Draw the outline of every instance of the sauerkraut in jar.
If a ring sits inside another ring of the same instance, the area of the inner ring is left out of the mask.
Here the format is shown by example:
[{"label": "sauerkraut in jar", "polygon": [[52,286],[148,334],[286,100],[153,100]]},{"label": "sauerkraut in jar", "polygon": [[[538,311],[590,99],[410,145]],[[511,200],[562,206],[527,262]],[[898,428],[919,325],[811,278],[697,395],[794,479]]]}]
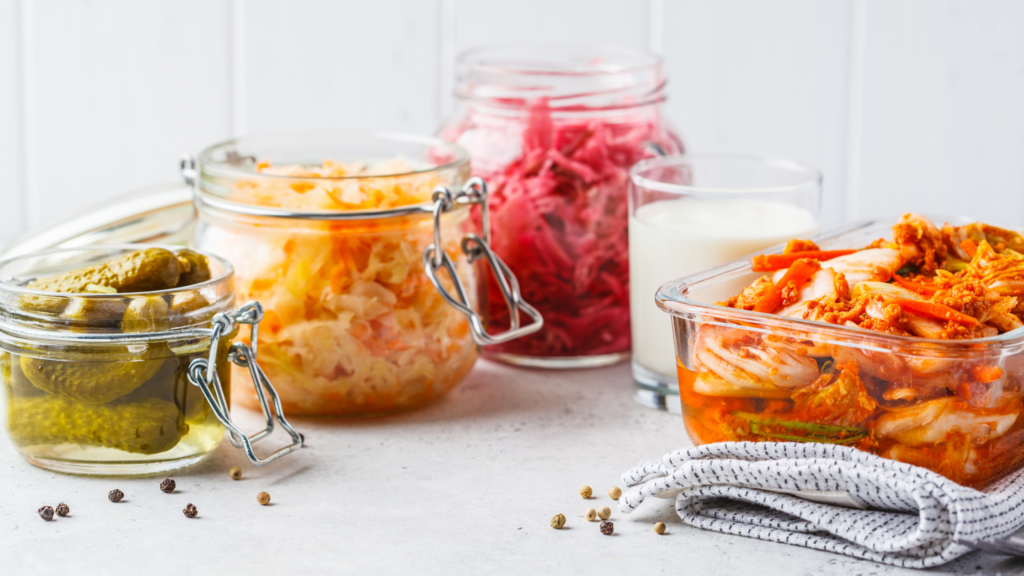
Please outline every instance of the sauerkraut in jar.
[{"label": "sauerkraut in jar", "polygon": [[[194,244],[231,260],[236,268],[236,292],[240,301],[260,300],[266,313],[257,340],[260,362],[290,413],[337,415],[377,414],[416,407],[434,400],[458,384],[471,368],[480,353],[465,316],[445,301],[424,272],[423,253],[435,241],[431,199],[436,186],[459,189],[469,176],[468,156],[460,148],[429,137],[337,135],[255,136],[210,147],[200,155],[197,197],[200,214]],[[475,309],[477,271],[460,250],[460,239],[474,229],[468,203],[456,203],[438,219],[443,248],[452,260]],[[235,396],[249,407],[256,406],[253,394]],[[441,274],[441,282],[450,293],[456,291],[451,279]]]}]

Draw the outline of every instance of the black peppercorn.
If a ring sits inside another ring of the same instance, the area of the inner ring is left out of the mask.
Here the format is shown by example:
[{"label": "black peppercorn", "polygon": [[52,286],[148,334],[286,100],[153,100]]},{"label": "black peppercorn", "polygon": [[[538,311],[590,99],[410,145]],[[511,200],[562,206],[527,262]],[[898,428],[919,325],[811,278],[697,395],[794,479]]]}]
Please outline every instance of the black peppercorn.
[{"label": "black peppercorn", "polygon": [[176,482],[172,479],[169,478],[162,481],[160,485],[161,490],[166,493],[172,493],[176,488]]},{"label": "black peppercorn", "polygon": [[599,528],[602,534],[607,535],[612,535],[614,530],[614,524],[609,521],[605,521],[601,523]]},{"label": "black peppercorn", "polygon": [[41,518],[46,521],[52,521],[54,514],[54,509],[49,506],[44,506],[39,508],[38,512]]},{"label": "black peppercorn", "polygon": [[198,514],[197,508],[191,503],[188,503],[183,510],[184,515],[188,518],[196,518]]},{"label": "black peppercorn", "polygon": [[68,516],[70,510],[68,505],[64,503],[59,503],[55,510],[56,514],[61,517],[65,517]]},{"label": "black peppercorn", "polygon": [[124,497],[124,493],[119,489],[114,489],[108,493],[108,499],[112,502],[120,502]]}]

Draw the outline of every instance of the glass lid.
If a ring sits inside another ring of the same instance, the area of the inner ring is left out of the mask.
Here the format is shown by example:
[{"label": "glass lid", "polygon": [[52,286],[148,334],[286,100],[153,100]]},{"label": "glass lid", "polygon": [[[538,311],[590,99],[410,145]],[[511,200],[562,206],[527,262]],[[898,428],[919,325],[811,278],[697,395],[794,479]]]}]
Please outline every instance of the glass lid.
[{"label": "glass lid", "polygon": [[57,223],[47,223],[25,233],[4,246],[0,256],[8,258],[54,248],[68,248],[99,244],[152,243],[186,245],[191,234],[195,213],[192,188],[182,183],[155,186],[135,191],[108,200],[81,211],[79,215]]}]

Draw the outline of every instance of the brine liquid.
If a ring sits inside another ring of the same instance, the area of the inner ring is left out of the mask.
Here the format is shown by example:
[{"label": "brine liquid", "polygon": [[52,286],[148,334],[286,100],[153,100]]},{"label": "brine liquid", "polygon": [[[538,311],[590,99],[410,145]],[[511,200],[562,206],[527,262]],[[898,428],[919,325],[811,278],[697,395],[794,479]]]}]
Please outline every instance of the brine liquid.
[{"label": "brine liquid", "polygon": [[659,287],[668,281],[706,269],[794,238],[806,238],[818,231],[818,223],[812,213],[800,207],[770,201],[736,200],[675,199],[652,202],[638,208],[629,220],[630,304],[633,360],[645,368],[664,377],[667,383],[675,380],[676,364],[669,315],[657,308],[654,298]]},{"label": "brine liquid", "polygon": [[[4,392],[7,433],[12,443],[27,460],[42,467],[65,472],[107,475],[134,475],[155,473],[180,467],[197,461],[214,449],[222,439],[224,430],[199,388],[189,383],[185,372],[192,359],[203,356],[202,352],[133,362],[137,365],[153,364],[153,371],[125,370],[133,361],[129,359],[112,361],[68,360],[57,355],[42,359],[0,351],[0,378]],[[117,386],[119,379],[136,379],[127,393],[114,397],[106,391]],[[230,398],[230,373],[226,368],[219,371],[226,398]],[[119,376],[104,379],[102,372]],[[109,386],[95,386],[102,381]]]}]

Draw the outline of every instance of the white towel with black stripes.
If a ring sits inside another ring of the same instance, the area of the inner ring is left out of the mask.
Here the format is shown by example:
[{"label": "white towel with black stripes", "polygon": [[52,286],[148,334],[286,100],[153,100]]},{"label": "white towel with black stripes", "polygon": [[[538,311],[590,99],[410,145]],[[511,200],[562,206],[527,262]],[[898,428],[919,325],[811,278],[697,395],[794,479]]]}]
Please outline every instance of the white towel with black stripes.
[{"label": "white towel with black stripes", "polygon": [[704,445],[669,453],[659,460],[647,462],[623,474],[623,482],[630,487],[619,500],[620,512],[629,513],[650,496],[675,499],[676,510],[683,522],[703,529],[808,547],[902,567],[923,568],[943,564],[973,550],[965,543],[996,540],[1011,534],[1024,524],[1024,474],[1016,473],[981,491],[961,486],[929,470],[883,458],[848,447],[824,444],[728,442]]}]

